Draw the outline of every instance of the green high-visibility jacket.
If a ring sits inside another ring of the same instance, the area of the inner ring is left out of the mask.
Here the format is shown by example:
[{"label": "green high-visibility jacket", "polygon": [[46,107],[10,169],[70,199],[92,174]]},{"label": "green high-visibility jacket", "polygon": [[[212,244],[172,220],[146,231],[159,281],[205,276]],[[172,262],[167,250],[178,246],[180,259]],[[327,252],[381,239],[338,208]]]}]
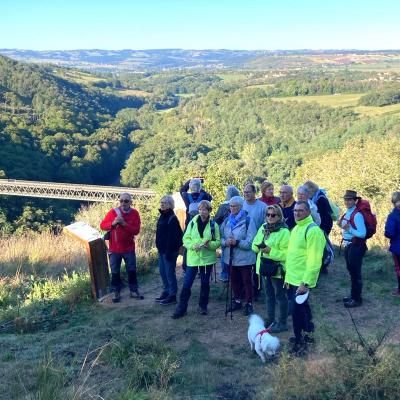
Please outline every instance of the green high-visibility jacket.
[{"label": "green high-visibility jacket", "polygon": [[[257,255],[256,268],[256,272],[259,276],[260,264],[262,256],[263,257],[271,259],[275,261],[279,261],[284,268],[285,263],[288,244],[290,236],[290,232],[288,228],[282,228],[275,232],[271,232],[267,239],[264,241],[265,225],[263,224],[259,229],[252,243],[252,249]],[[256,245],[262,244],[260,243],[264,243],[271,248],[270,252],[267,254],[262,252],[260,248]],[[281,274],[279,268],[278,271],[274,278],[281,278]]]},{"label": "green high-visibility jacket", "polygon": [[326,240],[323,232],[318,226],[314,226],[309,229],[306,236],[306,232],[307,226],[314,222],[310,214],[309,216],[302,220],[296,221],[296,225],[291,232],[287,253],[285,268],[286,272],[285,277],[285,282],[298,287],[301,283],[307,284],[311,288],[316,286],[321,266],[324,249],[326,244]]},{"label": "green high-visibility jacket", "polygon": [[[215,264],[217,259],[216,254],[216,250],[221,246],[220,233],[219,228],[217,223],[214,223],[215,227],[214,240],[212,240],[210,221],[208,221],[203,234],[203,238],[201,238],[198,230],[197,219],[201,217],[197,214],[189,223],[183,237],[183,244],[187,251],[187,266],[191,267],[195,267]],[[204,244],[209,239],[208,247],[204,247],[197,251],[195,250],[195,246]]]}]

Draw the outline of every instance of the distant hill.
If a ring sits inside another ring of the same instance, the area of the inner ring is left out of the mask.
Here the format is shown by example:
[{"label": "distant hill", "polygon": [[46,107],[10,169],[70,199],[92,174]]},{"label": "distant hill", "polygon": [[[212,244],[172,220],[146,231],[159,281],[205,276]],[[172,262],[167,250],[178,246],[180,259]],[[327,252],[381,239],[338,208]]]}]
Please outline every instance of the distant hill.
[{"label": "distant hill", "polygon": [[188,69],[233,69],[238,68],[261,69],[271,69],[294,68],[316,66],[333,66],[377,63],[381,62],[400,63],[400,50],[378,50],[374,51],[350,50],[280,50],[273,51],[263,50],[194,50],[172,49],[137,50],[109,50],[91,49],[87,50],[43,51],[8,49],[0,49],[0,53],[14,59],[38,63],[49,63],[98,71],[113,71],[117,70],[130,71]]}]

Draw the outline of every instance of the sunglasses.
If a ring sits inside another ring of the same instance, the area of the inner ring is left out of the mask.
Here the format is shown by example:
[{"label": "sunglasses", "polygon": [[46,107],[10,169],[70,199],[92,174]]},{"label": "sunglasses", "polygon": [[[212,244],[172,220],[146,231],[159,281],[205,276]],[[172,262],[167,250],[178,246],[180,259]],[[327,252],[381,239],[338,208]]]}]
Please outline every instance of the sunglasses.
[{"label": "sunglasses", "polygon": [[120,201],[119,199],[120,203],[130,203],[130,200],[128,199],[120,199]]},{"label": "sunglasses", "polygon": [[268,217],[272,217],[273,218],[277,216],[277,214],[271,213],[267,213],[266,216]]}]

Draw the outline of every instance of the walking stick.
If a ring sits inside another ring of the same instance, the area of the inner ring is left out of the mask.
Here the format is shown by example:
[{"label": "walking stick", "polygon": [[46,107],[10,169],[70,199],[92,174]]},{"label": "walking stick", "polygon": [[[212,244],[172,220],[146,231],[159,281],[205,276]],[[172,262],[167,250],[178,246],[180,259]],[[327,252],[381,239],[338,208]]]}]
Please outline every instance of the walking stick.
[{"label": "walking stick", "polygon": [[229,254],[228,274],[228,280],[226,290],[226,300],[225,317],[227,316],[228,312],[228,301],[229,287],[230,289],[230,319],[232,320],[233,319],[232,312],[233,314],[232,307],[232,293],[231,274],[233,258],[233,247],[230,247]]}]

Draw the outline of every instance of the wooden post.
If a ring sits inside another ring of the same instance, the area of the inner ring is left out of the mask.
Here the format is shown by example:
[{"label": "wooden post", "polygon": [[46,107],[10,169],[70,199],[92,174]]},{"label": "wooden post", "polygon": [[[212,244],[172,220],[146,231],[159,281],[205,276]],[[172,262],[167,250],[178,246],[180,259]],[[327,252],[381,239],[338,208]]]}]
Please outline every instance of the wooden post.
[{"label": "wooden post", "polygon": [[80,241],[84,245],[86,250],[91,281],[91,286],[92,296],[97,299],[100,299],[105,296],[110,292],[110,281],[108,264],[107,249],[104,241],[99,232],[84,222],[78,222],[64,227],[63,232],[72,237]]}]

